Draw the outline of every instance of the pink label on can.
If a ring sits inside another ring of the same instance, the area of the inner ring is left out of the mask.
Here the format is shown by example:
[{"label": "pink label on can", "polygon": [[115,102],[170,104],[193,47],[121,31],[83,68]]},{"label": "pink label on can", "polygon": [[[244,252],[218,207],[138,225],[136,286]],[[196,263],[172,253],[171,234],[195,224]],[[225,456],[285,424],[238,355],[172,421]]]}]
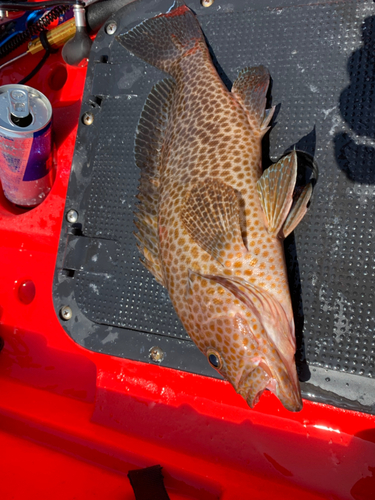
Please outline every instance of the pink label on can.
[{"label": "pink label on can", "polygon": [[33,141],[33,137],[14,139],[0,135],[0,175],[4,191],[9,199],[17,190],[19,185],[23,178],[28,161]]}]

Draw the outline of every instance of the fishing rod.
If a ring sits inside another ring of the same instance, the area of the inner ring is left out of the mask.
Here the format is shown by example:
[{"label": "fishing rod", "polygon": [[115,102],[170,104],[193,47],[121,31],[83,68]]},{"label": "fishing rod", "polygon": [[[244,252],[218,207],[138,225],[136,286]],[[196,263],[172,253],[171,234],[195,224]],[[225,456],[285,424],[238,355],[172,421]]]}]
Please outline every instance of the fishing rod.
[{"label": "fishing rod", "polygon": [[[62,55],[67,65],[80,66],[88,57],[92,42],[89,34],[97,32],[108,17],[114,12],[135,0],[88,0],[84,2],[80,0],[67,0],[59,2],[54,1],[22,3],[8,3],[0,2],[0,16],[4,8],[8,13],[12,10],[36,11],[40,9],[51,8],[50,12],[44,12],[38,20],[26,29],[16,34],[0,46],[0,59],[5,57],[24,43],[38,35],[38,37],[30,42],[26,51],[0,66],[0,70],[27,55],[36,53],[45,50],[43,58],[34,69],[21,83],[25,83],[40,70],[51,53],[55,52],[60,47],[64,45]],[[50,30],[46,28],[54,21],[67,13],[72,8],[74,18],[69,20]]]}]

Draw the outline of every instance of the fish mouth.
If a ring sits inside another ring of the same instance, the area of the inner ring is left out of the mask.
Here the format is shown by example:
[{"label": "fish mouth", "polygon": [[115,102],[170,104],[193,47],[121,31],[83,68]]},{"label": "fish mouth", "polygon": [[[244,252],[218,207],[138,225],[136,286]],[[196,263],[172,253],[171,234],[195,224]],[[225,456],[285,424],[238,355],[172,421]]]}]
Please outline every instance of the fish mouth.
[{"label": "fish mouth", "polygon": [[262,360],[254,360],[256,365],[252,370],[242,373],[241,377],[238,383],[237,392],[246,400],[248,405],[252,408],[259,402],[260,398],[265,390],[268,389],[274,392],[276,388],[276,382],[267,364]]},{"label": "fish mouth", "polygon": [[302,401],[300,396],[300,392],[295,390],[291,383],[289,387],[285,387],[275,378],[266,362],[262,360],[255,368],[250,371],[243,373],[236,389],[239,394],[245,399],[250,408],[253,408],[259,401],[264,391],[268,390],[275,395],[286,409],[293,412],[299,412],[302,408]]}]

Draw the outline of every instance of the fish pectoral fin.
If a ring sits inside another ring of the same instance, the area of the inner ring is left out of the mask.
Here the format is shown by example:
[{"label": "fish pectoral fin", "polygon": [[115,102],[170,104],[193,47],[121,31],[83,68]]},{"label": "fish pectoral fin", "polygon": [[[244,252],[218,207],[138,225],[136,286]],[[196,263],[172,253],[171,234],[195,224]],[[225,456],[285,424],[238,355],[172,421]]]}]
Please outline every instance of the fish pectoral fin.
[{"label": "fish pectoral fin", "polygon": [[295,151],[293,151],[265,170],[262,175],[257,184],[257,189],[268,226],[268,230],[271,235],[278,236],[287,218],[293,202],[293,193],[296,181],[297,173],[297,156]]},{"label": "fish pectoral fin", "polygon": [[305,187],[300,195],[295,202],[284,224],[282,229],[282,233],[285,238],[295,229],[306,213],[308,204],[311,198],[313,188],[311,182],[305,186]]},{"label": "fish pectoral fin", "polygon": [[270,78],[268,70],[262,65],[257,67],[246,67],[240,72],[238,77],[233,84],[231,92],[239,103],[244,108],[248,115],[249,121],[253,128],[263,133],[266,133],[274,111],[274,107],[270,109],[266,110],[266,96],[268,89]]},{"label": "fish pectoral fin", "polygon": [[187,195],[181,217],[184,225],[190,237],[204,250],[223,266],[228,259],[228,254],[233,251],[237,252],[247,252],[242,237],[240,223],[240,210],[238,194],[232,187],[216,179],[209,178],[202,182],[195,184]]}]

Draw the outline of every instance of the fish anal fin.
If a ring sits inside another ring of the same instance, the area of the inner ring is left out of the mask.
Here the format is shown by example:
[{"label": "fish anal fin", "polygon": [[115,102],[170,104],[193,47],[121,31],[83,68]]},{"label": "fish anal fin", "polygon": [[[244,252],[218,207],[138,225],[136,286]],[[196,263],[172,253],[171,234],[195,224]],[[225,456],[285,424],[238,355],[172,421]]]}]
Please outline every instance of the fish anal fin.
[{"label": "fish anal fin", "polygon": [[238,252],[247,252],[242,238],[240,224],[240,211],[238,195],[232,187],[219,180],[209,178],[202,182],[195,184],[187,195],[181,217],[184,225],[189,235],[198,245],[224,266],[229,252],[234,250]]},{"label": "fish anal fin", "polygon": [[268,227],[268,231],[271,235],[278,236],[289,213],[293,200],[293,193],[296,181],[297,171],[297,156],[295,150],[290,153],[264,171],[257,184],[257,188],[261,203]]},{"label": "fish anal fin", "polygon": [[305,187],[293,206],[283,226],[282,231],[283,235],[285,238],[295,229],[306,213],[308,204],[311,198],[313,188],[311,183],[308,183]]},{"label": "fish anal fin", "polygon": [[249,121],[254,130],[260,131],[263,135],[267,130],[273,114],[274,108],[266,110],[266,96],[268,89],[270,78],[268,70],[263,66],[247,67],[240,72],[238,77],[233,84],[231,92],[239,103],[244,108],[248,115]]}]

